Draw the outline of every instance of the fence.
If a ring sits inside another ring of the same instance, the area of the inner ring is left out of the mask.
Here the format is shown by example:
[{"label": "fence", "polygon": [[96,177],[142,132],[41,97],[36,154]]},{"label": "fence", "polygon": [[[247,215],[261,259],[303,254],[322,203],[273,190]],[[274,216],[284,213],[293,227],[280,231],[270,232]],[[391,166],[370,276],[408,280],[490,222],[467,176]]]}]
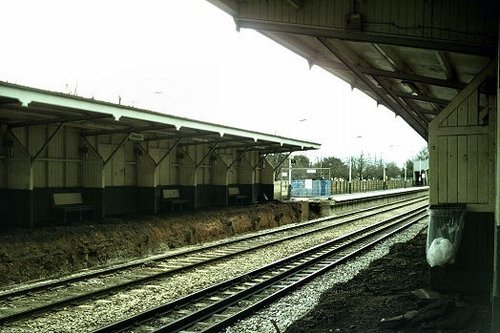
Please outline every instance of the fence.
[{"label": "fence", "polygon": [[331,195],[331,181],[323,179],[321,180],[304,179],[300,180],[292,180],[291,197],[316,197],[327,196]]},{"label": "fence", "polygon": [[[380,190],[384,190],[384,182],[381,180],[356,180],[351,182],[351,193],[362,192],[375,191]],[[334,181],[332,184],[331,194],[342,194],[349,193],[349,181]],[[407,180],[406,182],[403,180],[387,180],[385,183],[385,189],[392,189],[409,187],[413,186],[412,184],[412,180]]]},{"label": "fence", "polygon": [[[337,194],[344,194],[349,193],[349,181],[312,180],[312,183],[307,185],[307,190],[306,187],[305,180],[294,180],[292,183],[292,187],[290,193],[292,197],[314,197],[327,196]],[[356,180],[351,182],[351,193],[363,192],[383,190],[384,185],[382,180],[364,180],[362,181]],[[274,186],[274,198],[279,200],[288,198],[289,192],[288,181],[275,181]],[[391,189],[412,187],[414,182],[410,179],[405,182],[404,180],[390,180],[386,181],[386,189]]]}]

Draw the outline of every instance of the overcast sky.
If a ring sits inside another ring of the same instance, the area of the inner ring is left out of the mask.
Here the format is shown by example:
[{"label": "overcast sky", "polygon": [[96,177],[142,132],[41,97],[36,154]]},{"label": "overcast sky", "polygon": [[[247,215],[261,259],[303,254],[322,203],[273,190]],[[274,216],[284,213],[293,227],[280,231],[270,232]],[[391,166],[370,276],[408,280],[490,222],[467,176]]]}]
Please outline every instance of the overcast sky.
[{"label": "overcast sky", "polygon": [[401,119],[385,108],[376,106],[376,102],[339,79],[317,67],[309,68],[306,60],[254,31],[245,29],[237,32],[232,18],[204,0],[98,1],[29,1],[17,0],[3,3],[1,24],[3,49],[0,53],[0,80],[55,91],[75,93],[79,95],[117,103],[120,95],[122,104],[144,108],[160,112],[299,139],[321,143],[322,150],[307,154],[313,161],[319,157],[335,156],[345,158],[351,153],[358,156],[361,151],[401,164],[425,146],[425,141]]}]

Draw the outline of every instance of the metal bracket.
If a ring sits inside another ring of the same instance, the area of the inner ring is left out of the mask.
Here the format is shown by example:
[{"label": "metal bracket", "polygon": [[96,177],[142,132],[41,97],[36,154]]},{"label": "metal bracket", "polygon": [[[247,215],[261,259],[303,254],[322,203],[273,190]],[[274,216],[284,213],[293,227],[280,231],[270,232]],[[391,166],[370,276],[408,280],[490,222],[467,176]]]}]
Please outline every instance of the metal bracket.
[{"label": "metal bracket", "polygon": [[216,144],[212,146],[208,153],[205,154],[202,158],[198,164],[196,164],[195,169],[195,170],[198,169],[206,158],[211,155],[212,152],[216,149],[218,145]]},{"label": "metal bracket", "polygon": [[118,151],[126,142],[129,138],[129,134],[127,134],[122,140],[119,144],[112,152],[108,157],[103,163],[103,166],[107,166],[106,165]]},{"label": "metal bracket", "polygon": [[256,165],[253,166],[253,170],[255,170],[266,158],[269,154],[270,153],[265,153],[267,154],[262,155],[260,159],[259,160]]},{"label": "metal bracket", "polygon": [[82,136],[83,139],[86,143],[93,151],[94,153],[104,161],[104,158],[103,157],[92,144],[87,138],[88,137]]},{"label": "metal bracket", "polygon": [[275,172],[291,154],[293,152],[289,152],[277,165],[273,170]]},{"label": "metal bracket", "polygon": [[180,136],[176,141],[168,150],[159,160],[159,161],[155,163],[155,166],[158,167],[167,156],[177,147],[180,142],[182,138]]},{"label": "metal bracket", "polygon": [[237,162],[250,147],[250,146],[246,145],[248,146],[245,146],[244,148],[236,157],[227,167],[228,170]]},{"label": "metal bracket", "polygon": [[65,122],[61,122],[57,127],[51,134],[47,140],[46,140],[42,146],[31,158],[31,162],[32,164],[47,147],[55,136],[60,130],[63,127],[64,123]]}]

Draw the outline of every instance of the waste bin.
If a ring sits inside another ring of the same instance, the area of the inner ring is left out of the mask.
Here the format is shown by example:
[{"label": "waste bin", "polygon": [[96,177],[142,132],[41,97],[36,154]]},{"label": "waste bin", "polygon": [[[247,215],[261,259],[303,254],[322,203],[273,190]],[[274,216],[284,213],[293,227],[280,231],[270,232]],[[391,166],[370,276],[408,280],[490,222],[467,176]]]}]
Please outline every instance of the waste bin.
[{"label": "waste bin", "polygon": [[439,266],[443,266],[454,263],[457,252],[459,248],[463,233],[466,209],[465,205],[457,205],[451,206],[429,206],[429,222],[427,234],[426,251],[426,257],[428,264],[432,267]]}]

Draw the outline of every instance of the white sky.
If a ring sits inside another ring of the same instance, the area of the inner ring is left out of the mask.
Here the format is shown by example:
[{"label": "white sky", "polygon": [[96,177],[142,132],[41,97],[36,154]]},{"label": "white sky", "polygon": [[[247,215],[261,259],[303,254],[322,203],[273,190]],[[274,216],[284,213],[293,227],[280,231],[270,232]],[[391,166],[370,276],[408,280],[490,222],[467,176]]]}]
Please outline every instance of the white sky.
[{"label": "white sky", "polygon": [[2,17],[0,21],[3,49],[0,53],[0,80],[54,91],[75,92],[79,95],[117,103],[120,95],[122,104],[134,106],[185,117],[288,137],[321,143],[321,150],[305,154],[314,161],[318,157],[358,155],[362,151],[366,154],[377,155],[400,165],[426,145],[425,141],[401,119],[383,107],[376,107],[376,102],[339,79],[315,66],[310,71],[306,60],[252,30],[243,29],[238,33],[231,17],[204,0],[90,1],[55,1],[17,0],[2,3]]}]

